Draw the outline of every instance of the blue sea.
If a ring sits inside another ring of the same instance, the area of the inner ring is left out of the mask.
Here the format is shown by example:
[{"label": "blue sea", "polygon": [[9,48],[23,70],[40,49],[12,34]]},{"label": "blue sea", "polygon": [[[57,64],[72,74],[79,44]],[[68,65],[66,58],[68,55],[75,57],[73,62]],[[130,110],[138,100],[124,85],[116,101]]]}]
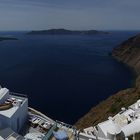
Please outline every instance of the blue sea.
[{"label": "blue sea", "polygon": [[68,123],[73,124],[81,117],[86,113],[94,106],[111,95],[118,91],[132,86],[135,76],[133,70],[121,63],[112,58],[109,54],[112,50],[115,47],[123,41],[132,36],[138,33],[137,31],[111,31],[110,30],[111,34],[101,35],[86,36],[70,35],[51,35],[42,36],[40,35],[26,35],[26,32],[0,32],[0,36],[10,36],[17,37],[19,40],[4,41],[0,42],[0,83],[3,87],[7,87],[12,91],[19,93],[27,94],[29,98],[29,106],[30,106],[42,112],[53,119],[63,121]]}]

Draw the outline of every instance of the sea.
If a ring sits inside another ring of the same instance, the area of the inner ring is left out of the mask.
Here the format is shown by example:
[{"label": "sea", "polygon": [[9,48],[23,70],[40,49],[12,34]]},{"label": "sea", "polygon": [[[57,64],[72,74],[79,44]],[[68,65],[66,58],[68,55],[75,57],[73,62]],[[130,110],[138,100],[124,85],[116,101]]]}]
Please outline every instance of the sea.
[{"label": "sea", "polygon": [[109,30],[110,34],[87,35],[27,35],[25,31],[1,31],[0,36],[16,37],[19,40],[9,40],[0,42],[0,85],[3,87],[7,87],[10,91],[18,93],[26,94],[29,99],[29,106],[34,108],[40,111],[52,119],[57,120],[71,124],[73,124],[80,118],[88,112],[91,108],[107,98],[111,95],[119,91],[133,86],[135,75],[133,70],[127,66],[116,60],[110,55],[114,47],[118,46],[121,42],[138,33],[138,31],[110,31]]}]

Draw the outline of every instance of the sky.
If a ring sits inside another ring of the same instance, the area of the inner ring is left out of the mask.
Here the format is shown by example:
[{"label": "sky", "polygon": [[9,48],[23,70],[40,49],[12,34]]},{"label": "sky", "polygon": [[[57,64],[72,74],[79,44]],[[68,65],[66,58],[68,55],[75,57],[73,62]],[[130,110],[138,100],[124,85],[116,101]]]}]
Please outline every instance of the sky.
[{"label": "sky", "polygon": [[54,28],[63,28],[75,30],[87,30],[91,29],[104,30],[140,30],[140,0],[0,0],[0,30],[40,30]]}]

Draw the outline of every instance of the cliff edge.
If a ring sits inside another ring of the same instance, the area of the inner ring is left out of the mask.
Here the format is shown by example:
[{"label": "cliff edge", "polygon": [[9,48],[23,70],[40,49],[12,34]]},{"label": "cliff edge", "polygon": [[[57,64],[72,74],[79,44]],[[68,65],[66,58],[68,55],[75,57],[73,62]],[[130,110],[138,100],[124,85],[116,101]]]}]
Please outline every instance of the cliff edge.
[{"label": "cliff edge", "polygon": [[140,34],[139,34],[135,36],[131,38],[130,38],[126,41],[121,44],[113,50],[112,55],[114,57],[120,61],[121,61],[126,64],[134,68],[137,73],[140,74]]},{"label": "cliff edge", "polygon": [[136,83],[133,88],[128,88],[130,89],[123,90],[115,94],[114,94],[107,99],[103,101],[96,106],[91,109],[87,114],[77,121],[75,125],[78,127],[76,128],[82,129],[90,126],[95,125],[102,121],[106,120],[109,116],[112,116],[119,112],[122,107],[127,107],[135,102],[139,99],[140,99],[140,34],[130,38],[115,48],[114,49],[112,53],[112,56],[119,61],[120,61],[126,64],[131,67],[136,71],[137,75]]}]

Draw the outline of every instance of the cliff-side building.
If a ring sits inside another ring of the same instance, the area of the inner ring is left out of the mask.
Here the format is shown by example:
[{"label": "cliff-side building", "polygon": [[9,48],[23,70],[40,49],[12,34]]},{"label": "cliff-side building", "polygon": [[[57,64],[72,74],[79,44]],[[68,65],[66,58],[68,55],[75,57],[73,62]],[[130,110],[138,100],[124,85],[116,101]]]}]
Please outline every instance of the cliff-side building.
[{"label": "cliff-side building", "polygon": [[136,140],[140,140],[140,100],[137,101],[137,102],[132,105],[127,108],[129,109],[122,108],[122,110],[117,114],[113,117],[109,117],[108,120],[105,121],[100,123],[96,126],[91,128],[92,127],[84,129],[84,132],[87,134],[91,135],[96,136],[97,139],[101,139],[118,140],[127,140],[131,139]]},{"label": "cliff-side building", "polygon": [[15,132],[19,132],[23,127],[26,121],[27,121],[28,109],[28,99],[25,97],[21,96],[17,96],[17,94],[10,93],[8,89],[6,88],[1,88],[0,91],[0,130],[8,127],[15,131]]}]

